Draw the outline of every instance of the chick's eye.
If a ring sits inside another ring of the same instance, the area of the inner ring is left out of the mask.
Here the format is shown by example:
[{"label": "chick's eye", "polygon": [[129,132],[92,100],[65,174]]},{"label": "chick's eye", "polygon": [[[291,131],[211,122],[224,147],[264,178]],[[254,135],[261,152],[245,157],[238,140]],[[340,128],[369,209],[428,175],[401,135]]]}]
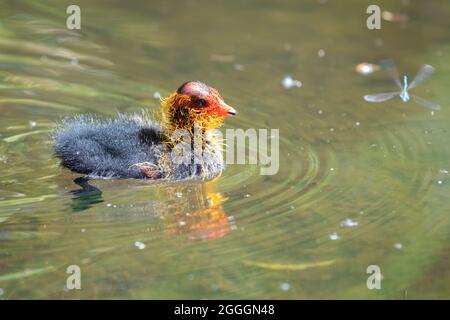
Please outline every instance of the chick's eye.
[{"label": "chick's eye", "polygon": [[202,107],[206,106],[207,102],[205,99],[200,99],[202,98],[198,99],[195,102],[196,105],[200,107]]}]

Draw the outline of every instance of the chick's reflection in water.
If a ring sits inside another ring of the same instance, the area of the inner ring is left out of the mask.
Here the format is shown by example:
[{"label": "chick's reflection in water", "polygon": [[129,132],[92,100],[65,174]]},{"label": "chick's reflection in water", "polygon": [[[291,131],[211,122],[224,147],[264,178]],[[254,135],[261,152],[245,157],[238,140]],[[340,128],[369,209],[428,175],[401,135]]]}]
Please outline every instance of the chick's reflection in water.
[{"label": "chick's reflection in water", "polygon": [[223,237],[228,233],[236,228],[233,216],[228,216],[225,211],[222,204],[228,199],[219,192],[215,192],[214,187],[215,181],[205,183],[192,185],[168,187],[164,190],[173,196],[169,204],[160,203],[161,208],[158,208],[161,218],[165,220],[165,229],[168,234],[187,234],[190,240],[209,240]]},{"label": "chick's reflection in water", "polygon": [[[106,222],[121,220],[135,221],[136,217],[147,219],[157,219],[164,222],[155,228],[168,235],[187,235],[190,240],[209,240],[223,237],[235,228],[234,217],[226,214],[223,205],[228,199],[220,193],[215,191],[216,179],[208,182],[187,182],[175,184],[143,184],[134,185],[134,193],[138,192],[144,194],[144,199],[148,199],[151,193],[156,199],[130,204],[116,204],[112,206],[113,212],[103,215],[102,220]],[[74,196],[72,200],[72,207],[73,211],[87,210],[104,202],[103,196],[114,191],[110,189],[102,192],[99,187],[90,185],[100,183],[96,181],[89,181],[85,179],[76,179],[75,181],[82,189],[71,191]],[[117,180],[114,189],[118,187],[125,190],[123,183],[130,187],[129,182]],[[155,220],[148,220],[153,224]],[[106,206],[111,208],[110,203]],[[91,199],[94,194],[95,199]]]}]

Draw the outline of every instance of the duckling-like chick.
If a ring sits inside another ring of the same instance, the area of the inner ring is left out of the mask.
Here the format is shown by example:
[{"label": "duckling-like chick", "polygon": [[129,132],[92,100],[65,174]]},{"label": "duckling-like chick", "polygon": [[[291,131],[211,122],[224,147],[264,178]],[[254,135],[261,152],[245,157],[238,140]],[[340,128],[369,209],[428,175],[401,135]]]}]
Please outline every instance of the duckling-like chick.
[{"label": "duckling-like chick", "polygon": [[210,87],[200,81],[189,81],[180,86],[178,90],[165,99],[161,99],[162,109],[160,122],[154,121],[147,115],[121,115],[113,119],[100,119],[91,115],[80,115],[64,120],[53,134],[55,154],[61,159],[61,164],[75,172],[89,175],[91,177],[148,178],[155,179],[167,178],[175,180],[193,178],[211,179],[221,174],[223,167],[221,143],[215,137],[213,129],[218,128],[225,117],[236,114],[236,110],[226,104],[216,89]]}]

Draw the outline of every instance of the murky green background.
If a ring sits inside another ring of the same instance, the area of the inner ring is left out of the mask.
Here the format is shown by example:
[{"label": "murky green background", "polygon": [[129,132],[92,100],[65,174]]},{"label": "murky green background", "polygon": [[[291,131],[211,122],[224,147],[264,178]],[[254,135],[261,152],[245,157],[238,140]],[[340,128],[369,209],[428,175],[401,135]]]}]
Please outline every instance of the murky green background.
[{"label": "murky green background", "polygon": [[[73,299],[84,298],[154,299],[167,298],[261,298],[294,299],[328,298],[411,299],[450,297],[449,240],[450,100],[450,3],[446,1],[170,1],[79,1],[83,22],[80,32],[66,30],[66,1],[0,1],[0,299],[51,298]],[[52,152],[49,132],[62,116],[90,112],[107,116],[148,108],[156,111],[160,108],[154,92],[164,95],[191,78],[201,80],[220,90],[226,101],[240,111],[237,117],[227,120],[227,128],[280,128],[280,172],[273,176],[261,176],[257,165],[231,165],[220,178],[210,182],[156,184],[131,180],[105,180],[92,182],[103,193],[77,199],[70,191],[79,189],[72,180],[80,176],[60,167]],[[392,81],[382,71],[367,77],[355,73],[354,66],[363,61],[373,62],[385,58],[394,59],[401,73],[413,75],[424,62],[435,66],[438,72],[414,92],[443,106],[436,112],[397,99],[381,104],[370,104],[361,99],[364,94],[396,90]],[[382,22],[382,30],[370,31],[365,27],[367,5],[378,4],[385,10],[409,15],[408,23]],[[383,275],[382,290],[367,290],[367,266],[378,265]],[[65,289],[68,265],[80,265],[82,290]],[[285,89],[280,83],[287,74],[303,82],[302,88]]]}]

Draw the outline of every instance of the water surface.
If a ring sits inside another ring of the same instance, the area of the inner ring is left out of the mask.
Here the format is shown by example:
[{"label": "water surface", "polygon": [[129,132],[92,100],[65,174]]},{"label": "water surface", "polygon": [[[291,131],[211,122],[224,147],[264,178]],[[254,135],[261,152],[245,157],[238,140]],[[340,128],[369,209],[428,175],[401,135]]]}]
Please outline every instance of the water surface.
[{"label": "water surface", "polygon": [[[66,3],[59,1],[1,1],[0,22],[0,299],[41,298],[134,298],[143,299],[178,298],[267,298],[286,299],[343,298],[395,299],[408,298],[449,298],[450,154],[449,144],[450,8],[448,1],[379,1],[383,9],[409,15],[405,23],[383,22],[379,32],[365,28],[367,1],[193,1],[79,2],[82,12],[82,27],[79,32],[65,29]],[[91,183],[95,188],[89,196],[79,197],[71,192],[80,188],[72,181],[79,176],[61,167],[53,155],[49,133],[62,117],[86,112],[112,117],[118,112],[159,111],[158,94],[165,95],[182,83],[190,79],[203,81],[220,90],[226,101],[238,110],[238,116],[227,120],[226,128],[280,128],[280,171],[274,176],[261,176],[259,165],[230,165],[219,179],[207,182],[155,183],[131,180],[101,180]],[[396,99],[380,104],[370,104],[361,99],[364,94],[396,90],[392,80],[381,71],[367,78],[354,72],[355,65],[364,61],[374,62],[386,58],[394,59],[401,73],[413,75],[424,62],[433,65],[438,72],[413,92],[443,106],[435,112]],[[367,290],[367,266],[378,265],[383,273],[382,290]],[[80,265],[82,290],[65,290],[68,265]],[[286,74],[303,82],[300,88],[285,89],[281,83]]]}]

